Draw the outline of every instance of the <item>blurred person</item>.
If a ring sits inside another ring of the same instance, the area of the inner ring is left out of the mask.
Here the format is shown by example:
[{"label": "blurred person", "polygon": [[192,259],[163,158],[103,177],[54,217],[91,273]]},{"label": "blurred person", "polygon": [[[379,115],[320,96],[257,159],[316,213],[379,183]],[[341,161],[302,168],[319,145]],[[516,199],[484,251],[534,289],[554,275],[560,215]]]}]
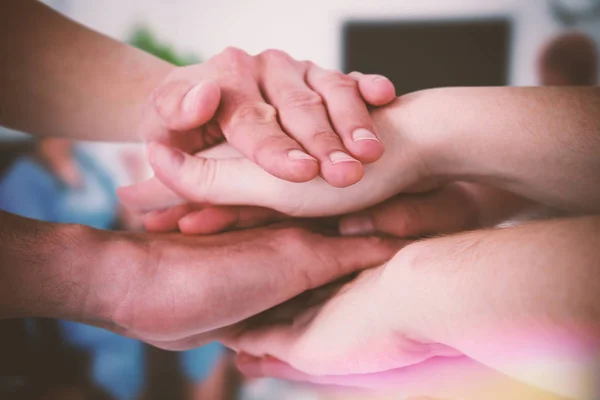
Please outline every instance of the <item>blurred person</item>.
[{"label": "blurred person", "polygon": [[[0,179],[0,209],[14,214],[49,222],[81,224],[99,229],[113,229],[120,219],[118,203],[115,196],[116,183],[110,174],[105,171],[100,162],[87,152],[79,150],[72,141],[61,138],[44,138],[35,143],[33,153],[18,157]],[[142,348],[141,343],[98,328],[68,321],[58,321],[58,327],[61,334],[69,345],[89,354],[91,379],[118,400],[135,399],[138,394],[144,370]]]},{"label": "blurred person", "polygon": [[592,38],[583,33],[573,32],[560,35],[552,39],[543,49],[539,59],[538,67],[541,85],[546,86],[593,86],[597,84],[598,78],[598,54],[597,45]]}]

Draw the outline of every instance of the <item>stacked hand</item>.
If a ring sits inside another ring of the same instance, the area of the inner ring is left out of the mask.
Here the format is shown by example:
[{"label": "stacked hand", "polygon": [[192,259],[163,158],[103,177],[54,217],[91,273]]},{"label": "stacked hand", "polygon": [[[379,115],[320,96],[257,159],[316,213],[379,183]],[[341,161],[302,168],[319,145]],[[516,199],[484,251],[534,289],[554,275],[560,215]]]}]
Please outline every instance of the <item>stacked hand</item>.
[{"label": "stacked hand", "polygon": [[[343,187],[359,182],[363,174],[362,163],[370,163],[381,157],[383,148],[368,111],[367,105],[385,105],[395,98],[394,88],[390,81],[380,76],[355,73],[348,75],[322,69],[309,62],[299,62],[282,52],[271,49],[253,57],[236,48],[229,48],[205,63],[173,70],[153,93],[147,105],[139,130],[141,136],[147,141],[159,141],[191,154],[225,140],[251,162],[277,177],[294,182],[308,181],[319,174],[331,185]],[[155,166],[160,169],[165,148],[156,147],[149,150]]]},{"label": "stacked hand", "polygon": [[[339,232],[345,235],[363,235],[382,234],[409,237],[455,232],[492,226],[547,199],[549,205],[558,204],[551,196],[521,182],[494,176],[489,187],[461,170],[465,168],[460,159],[454,161],[452,174],[443,169],[449,165],[448,155],[440,151],[440,134],[446,128],[438,122],[426,130],[413,122],[424,116],[410,106],[422,93],[404,97],[385,108],[372,112],[372,127],[386,150],[380,159],[364,167],[364,172],[343,184],[330,174],[321,158],[320,175],[308,180],[286,176],[252,158],[234,143],[222,143],[210,149],[180,151],[167,144],[151,144],[150,157],[156,176],[148,181],[120,190],[121,199],[131,208],[146,213],[146,228],[156,231],[180,230],[189,234],[208,234],[231,229],[250,228],[297,217],[336,217]],[[350,283],[329,285],[297,297],[264,313],[247,315],[210,334],[240,352],[239,366],[248,373],[325,383],[371,386],[393,376],[397,383],[429,373],[447,374],[453,370],[468,378],[505,382],[503,373],[539,387],[549,388],[558,393],[573,393],[573,388],[528,375],[512,364],[506,364],[497,357],[497,349],[491,351],[456,337],[457,332],[440,321],[444,320],[432,299],[448,303],[449,312],[458,313],[469,306],[455,304],[461,292],[453,286],[436,288],[445,278],[442,266],[432,260],[446,260],[446,266],[469,264],[470,260],[454,256],[459,248],[467,247],[470,255],[484,237],[495,251],[504,248],[507,254],[524,254],[549,245],[528,240],[511,241],[484,231],[465,238],[458,236],[440,244],[435,241],[405,247],[387,264],[360,273]],[[472,302],[493,310],[493,298],[483,292]],[[422,395],[435,386],[422,379],[411,388]],[[462,389],[443,380],[438,386],[467,398]],[[550,324],[541,328],[551,343],[558,335]],[[184,341],[186,347],[206,338],[201,335]],[[421,273],[430,269],[437,274],[430,281]],[[452,175],[470,177],[470,182],[449,179]],[[573,353],[556,355],[558,360],[572,359]],[[531,343],[519,344],[520,348],[530,349]],[[452,297],[444,298],[442,294],[455,291]],[[451,141],[444,144],[451,149],[456,145]],[[516,193],[531,195],[532,201]],[[503,190],[515,186],[516,192]],[[532,391],[527,386],[517,390]],[[470,335],[482,334],[474,329]],[[291,136],[295,131],[284,128]]]}]

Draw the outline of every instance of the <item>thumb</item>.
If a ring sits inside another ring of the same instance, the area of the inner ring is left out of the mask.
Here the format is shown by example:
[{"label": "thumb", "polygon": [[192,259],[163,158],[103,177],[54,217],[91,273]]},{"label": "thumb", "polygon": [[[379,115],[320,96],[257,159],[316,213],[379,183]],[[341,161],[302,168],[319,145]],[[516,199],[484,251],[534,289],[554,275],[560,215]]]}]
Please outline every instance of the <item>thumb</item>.
[{"label": "thumb", "polygon": [[186,81],[174,81],[163,84],[154,90],[147,105],[138,128],[140,137],[148,141],[158,141],[165,142],[171,139],[168,135],[173,132],[184,132],[201,127],[209,122],[215,115],[219,106],[221,94],[219,86],[211,81],[204,81],[196,84]]},{"label": "thumb", "polygon": [[181,151],[158,143],[149,143],[148,148],[148,155],[156,176],[163,184],[187,201],[198,203],[209,203],[219,205],[249,205],[269,207],[268,201],[276,198],[278,179],[268,174],[258,166],[246,158],[238,158],[216,159],[192,156]]},{"label": "thumb", "polygon": [[212,119],[218,108],[220,100],[220,89],[218,85],[211,81],[205,81],[195,84],[185,81],[174,81],[165,84],[157,89],[152,96],[153,105],[164,126],[170,130],[183,131],[193,129],[205,124]]}]

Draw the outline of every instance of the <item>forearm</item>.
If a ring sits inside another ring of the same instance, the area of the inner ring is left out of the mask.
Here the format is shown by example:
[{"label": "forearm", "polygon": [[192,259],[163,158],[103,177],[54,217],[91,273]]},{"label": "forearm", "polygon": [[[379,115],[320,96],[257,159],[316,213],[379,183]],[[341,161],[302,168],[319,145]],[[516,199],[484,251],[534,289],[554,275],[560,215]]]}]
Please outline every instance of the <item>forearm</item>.
[{"label": "forearm", "polygon": [[0,318],[47,317],[51,318],[84,319],[99,311],[96,307],[97,297],[90,288],[95,273],[100,273],[100,267],[105,256],[97,242],[93,240],[97,231],[79,226],[47,223],[19,217],[0,210]]},{"label": "forearm", "polygon": [[[443,343],[487,365],[517,378],[559,393],[582,396],[587,387],[586,379],[595,376],[600,347],[600,255],[597,250],[600,245],[600,216],[532,223],[515,228],[475,232],[420,242],[401,251],[385,273],[385,284],[394,286],[402,304],[416,304],[412,319],[423,322],[414,334],[422,340]],[[398,284],[407,287],[407,291],[397,291]]]},{"label": "forearm", "polygon": [[446,88],[422,91],[400,98],[389,114],[398,131],[408,136],[407,141],[416,143],[430,172],[441,180],[450,181],[462,180],[486,184],[516,193],[546,205],[567,211],[600,211],[600,99],[600,88]]},{"label": "forearm", "polygon": [[97,33],[69,20],[36,1],[9,0],[0,5],[0,54],[4,55],[0,68],[0,124],[34,134],[62,136],[88,140],[132,141],[137,140],[136,129],[144,104],[152,91],[173,67],[155,57]]}]

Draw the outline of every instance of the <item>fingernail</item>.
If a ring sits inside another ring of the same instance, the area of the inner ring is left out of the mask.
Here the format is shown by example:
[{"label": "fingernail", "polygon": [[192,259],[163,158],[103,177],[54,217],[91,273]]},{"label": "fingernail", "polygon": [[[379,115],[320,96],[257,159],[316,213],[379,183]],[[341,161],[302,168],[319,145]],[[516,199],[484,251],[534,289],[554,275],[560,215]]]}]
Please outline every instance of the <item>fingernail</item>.
[{"label": "fingernail", "polygon": [[201,82],[203,83],[198,84],[188,91],[183,100],[182,106],[185,112],[195,112],[197,108],[197,100],[202,90],[205,85],[205,82]]},{"label": "fingernail", "polygon": [[340,151],[334,151],[336,152],[332,152],[329,156],[330,160],[334,165],[339,163],[346,162],[360,162],[357,160],[345,153]]},{"label": "fingernail", "polygon": [[363,128],[359,128],[354,131],[352,135],[354,141],[356,142],[364,140],[380,141],[379,140],[375,134],[367,129]]},{"label": "fingernail", "polygon": [[315,158],[304,152],[299,150],[293,149],[295,150],[290,150],[288,153],[288,157],[293,160],[310,160],[317,161]]},{"label": "fingernail", "polygon": [[389,81],[389,79],[385,77],[380,75],[377,75],[372,78],[373,83],[374,82],[387,81]]},{"label": "fingernail", "polygon": [[341,235],[346,236],[358,236],[371,234],[375,233],[375,228],[373,222],[371,218],[367,216],[356,216],[352,217],[346,217],[341,220],[339,224],[339,230]]},{"label": "fingernail", "polygon": [[184,155],[180,151],[173,149],[161,144],[155,143],[148,143],[150,163],[154,166],[158,166],[159,167],[166,166],[166,168],[171,168],[175,169],[180,168],[184,161]]}]

